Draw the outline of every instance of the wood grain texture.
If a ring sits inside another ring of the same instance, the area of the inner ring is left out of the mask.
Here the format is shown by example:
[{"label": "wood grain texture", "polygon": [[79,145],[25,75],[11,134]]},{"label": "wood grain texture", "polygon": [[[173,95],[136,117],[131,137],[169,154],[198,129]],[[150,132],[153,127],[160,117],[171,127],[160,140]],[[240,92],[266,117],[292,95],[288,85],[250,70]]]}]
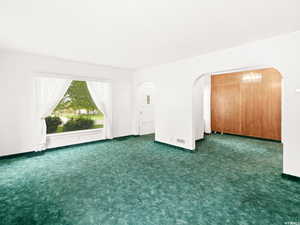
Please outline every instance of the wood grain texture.
[{"label": "wood grain texture", "polygon": [[230,74],[227,76],[212,76],[212,96],[211,101],[215,104],[212,104],[212,130],[227,133],[241,133],[241,123],[240,125],[241,117],[241,113],[239,108],[240,106],[239,101],[240,103],[240,82],[239,77]]},{"label": "wood grain texture", "polygon": [[211,101],[212,131],[228,133],[249,136],[277,140],[281,140],[281,75],[277,70],[270,68],[266,69],[226,74],[212,76],[212,92]]}]

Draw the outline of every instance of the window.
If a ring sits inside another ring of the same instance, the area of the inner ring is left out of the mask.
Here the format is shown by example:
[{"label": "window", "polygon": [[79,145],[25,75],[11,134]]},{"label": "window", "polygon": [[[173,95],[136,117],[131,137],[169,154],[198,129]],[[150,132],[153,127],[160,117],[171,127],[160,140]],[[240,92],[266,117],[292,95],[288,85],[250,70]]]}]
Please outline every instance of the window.
[{"label": "window", "polygon": [[104,120],[104,116],[102,112],[98,109],[93,100],[88,89],[86,81],[81,81],[73,80],[68,89],[63,97],[55,108],[50,116],[46,118],[47,129],[47,133],[56,133],[89,129],[103,128]]}]

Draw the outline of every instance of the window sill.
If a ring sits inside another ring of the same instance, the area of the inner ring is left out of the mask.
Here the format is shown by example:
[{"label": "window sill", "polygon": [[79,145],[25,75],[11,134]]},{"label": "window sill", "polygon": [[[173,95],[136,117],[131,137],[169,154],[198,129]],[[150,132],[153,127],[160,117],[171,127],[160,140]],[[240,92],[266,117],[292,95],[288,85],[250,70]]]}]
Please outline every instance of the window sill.
[{"label": "window sill", "polygon": [[48,137],[61,136],[65,135],[80,134],[92,133],[96,133],[103,132],[104,130],[104,128],[96,128],[94,129],[88,129],[75,131],[71,131],[65,132],[55,133],[47,134],[46,136]]},{"label": "window sill", "polygon": [[71,145],[84,143],[93,141],[104,140],[105,138],[105,132],[104,128],[98,128],[96,129],[92,129],[75,131],[65,132],[59,133],[47,134],[47,148],[53,148],[66,146]]}]

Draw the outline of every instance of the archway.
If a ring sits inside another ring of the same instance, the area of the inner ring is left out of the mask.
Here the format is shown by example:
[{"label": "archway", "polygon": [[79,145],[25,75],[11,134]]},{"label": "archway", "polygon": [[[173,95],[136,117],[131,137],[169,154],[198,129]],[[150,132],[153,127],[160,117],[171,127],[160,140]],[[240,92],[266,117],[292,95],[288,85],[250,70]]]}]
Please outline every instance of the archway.
[{"label": "archway", "polygon": [[[279,105],[280,111],[279,113],[280,115],[278,124],[280,125],[279,129],[282,136],[282,124],[281,113],[283,109],[283,104],[282,100],[283,92],[283,87],[282,74],[276,68],[268,66],[261,66],[259,67],[251,67],[222,71],[218,72],[206,73],[202,74],[196,78],[193,84],[193,104],[192,102],[193,108],[192,112],[193,120],[193,129],[194,147],[196,146],[195,142],[200,139],[204,138],[204,133],[210,133],[209,125],[211,124],[211,117],[210,119],[211,111],[210,106],[205,100],[210,102],[210,96],[207,96],[207,93],[211,94],[210,92],[211,86],[210,88],[210,83],[207,83],[206,80],[210,80],[209,77],[217,75],[223,75],[239,73],[251,73],[251,71],[264,70],[272,70],[279,74],[280,83],[281,85],[281,89],[279,93],[281,97],[279,98],[281,99]],[[256,135],[248,135],[254,137]],[[209,91],[206,90],[209,89]]]}]

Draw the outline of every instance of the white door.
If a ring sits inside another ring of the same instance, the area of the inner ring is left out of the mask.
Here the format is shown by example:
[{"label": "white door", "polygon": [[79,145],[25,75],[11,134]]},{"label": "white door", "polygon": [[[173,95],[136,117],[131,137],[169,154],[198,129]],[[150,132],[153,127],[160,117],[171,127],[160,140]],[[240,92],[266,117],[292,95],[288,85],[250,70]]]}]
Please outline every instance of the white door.
[{"label": "white door", "polygon": [[141,135],[150,134],[155,132],[154,119],[154,85],[150,83],[146,83],[148,84],[144,84],[140,87],[139,106],[139,134]]}]

